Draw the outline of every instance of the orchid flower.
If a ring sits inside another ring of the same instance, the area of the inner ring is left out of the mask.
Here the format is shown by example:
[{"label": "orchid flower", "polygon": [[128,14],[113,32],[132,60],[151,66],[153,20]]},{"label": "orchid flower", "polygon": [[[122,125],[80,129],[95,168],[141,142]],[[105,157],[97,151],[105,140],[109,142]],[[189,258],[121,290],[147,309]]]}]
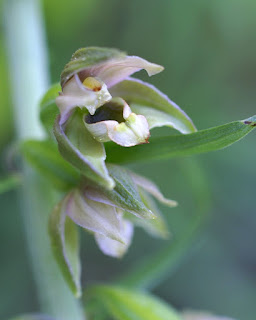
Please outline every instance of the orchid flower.
[{"label": "orchid flower", "polygon": [[72,56],[71,60],[65,67],[61,77],[62,92],[55,100],[61,114],[55,124],[55,133],[61,154],[67,160],[80,170],[83,175],[109,189],[114,189],[114,183],[107,170],[105,162],[106,158],[105,148],[103,143],[111,141],[124,147],[129,147],[149,142],[150,130],[155,127],[168,126],[178,130],[183,134],[193,132],[195,128],[190,118],[173,102],[152,85],[129,77],[134,73],[142,69],[146,70],[149,76],[162,72],[163,67],[136,56],[128,56],[119,50],[93,47],[80,49]]},{"label": "orchid flower", "polygon": [[[70,191],[60,206],[64,216],[68,216],[74,223],[94,234],[95,239],[99,247],[104,254],[114,257],[122,257],[127,250],[132,240],[134,225],[141,226],[152,235],[158,237],[167,238],[169,234],[165,223],[150,195],[152,195],[161,202],[171,207],[176,206],[177,202],[165,198],[155,184],[149,180],[134,173],[118,166],[110,165],[107,167],[116,183],[115,189],[110,191],[102,188],[85,180],[81,187]],[[129,202],[122,200],[129,197]]]}]

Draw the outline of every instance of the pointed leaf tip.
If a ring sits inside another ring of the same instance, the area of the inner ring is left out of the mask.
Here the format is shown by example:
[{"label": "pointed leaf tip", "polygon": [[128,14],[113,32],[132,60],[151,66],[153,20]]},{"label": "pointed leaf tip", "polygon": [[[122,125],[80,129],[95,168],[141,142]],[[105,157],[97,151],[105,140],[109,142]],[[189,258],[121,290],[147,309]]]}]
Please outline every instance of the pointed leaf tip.
[{"label": "pointed leaf tip", "polygon": [[120,146],[112,144],[106,145],[106,149],[109,161],[113,163],[128,163],[142,161],[149,161],[169,158],[189,156],[195,154],[199,154],[222,149],[229,146],[243,138],[255,128],[256,116],[254,116],[245,120],[234,121],[226,124],[184,135],[174,135],[152,138],[150,141],[150,145],[136,145],[132,151],[127,148],[121,150]]}]

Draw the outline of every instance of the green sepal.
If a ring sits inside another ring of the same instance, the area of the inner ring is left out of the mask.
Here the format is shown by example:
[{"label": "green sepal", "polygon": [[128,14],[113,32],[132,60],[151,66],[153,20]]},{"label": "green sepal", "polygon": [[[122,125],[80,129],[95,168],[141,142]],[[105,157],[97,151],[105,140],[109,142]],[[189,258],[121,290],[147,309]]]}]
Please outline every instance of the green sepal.
[{"label": "green sepal", "polygon": [[245,120],[232,122],[224,125],[219,126],[189,134],[181,135],[176,135],[153,138],[149,140],[149,144],[135,146],[132,148],[123,148],[110,142],[105,145],[108,161],[115,163],[121,163],[142,162],[178,157],[187,156],[195,154],[204,153],[217,150],[222,149],[232,144],[241,139],[254,129],[256,126],[256,116],[254,116]]},{"label": "green sepal", "polygon": [[145,191],[142,188],[138,187],[139,193],[142,200],[146,207],[151,210],[156,218],[154,219],[141,219],[129,213],[125,213],[125,218],[129,220],[135,225],[141,227],[152,236],[157,237],[163,238],[164,239],[168,239],[170,235],[167,224],[163,216],[157,207],[155,202],[151,196]]},{"label": "green sepal", "polygon": [[52,183],[54,187],[62,191],[66,191],[70,189],[78,184],[80,179],[80,175],[78,171],[70,165],[67,161],[63,159],[59,153],[57,146],[53,141],[47,140],[39,141],[41,140],[28,140],[23,142],[21,146],[21,151],[25,158],[40,174],[48,179]]},{"label": "green sepal", "polygon": [[55,83],[57,84],[52,85],[42,98],[40,102],[40,120],[45,129],[48,134],[53,135],[53,129],[54,123],[56,118],[59,113],[59,110],[55,102],[55,100],[58,96],[60,91],[61,91],[61,87],[59,83]]},{"label": "green sepal", "polygon": [[90,185],[86,193],[89,198],[93,200],[105,203],[108,203],[121,209],[129,212],[139,217],[139,218],[154,219],[155,217],[154,213],[145,205],[140,196],[137,188],[130,175],[129,176],[129,171],[122,167],[110,164],[107,164],[108,170],[115,183],[115,188],[112,190],[107,190],[96,186]]},{"label": "green sepal", "polygon": [[86,307],[89,306],[89,312],[88,316],[95,316],[94,309],[97,312],[98,307],[103,307],[108,316],[116,320],[168,320],[180,320],[182,319],[174,309],[169,305],[155,296],[137,291],[133,291],[116,286],[106,286],[100,285],[91,287],[85,291],[85,303]]},{"label": "green sepal", "polygon": [[63,157],[65,159],[77,169],[81,172],[82,175],[108,189],[112,189],[114,186],[114,181],[109,175],[105,163],[106,156],[104,147],[102,143],[95,140],[87,129],[84,124],[84,113],[78,107],[73,114],[68,120],[66,124],[62,127],[59,123],[59,119],[56,119],[54,129],[54,133],[58,143],[59,151]]},{"label": "green sepal", "polygon": [[99,64],[115,58],[122,58],[126,56],[126,53],[115,49],[110,48],[90,47],[82,48],[76,51],[72,56],[70,61],[65,66],[61,75],[61,86],[63,86],[74,74],[79,72],[87,68],[93,67],[97,64]]},{"label": "green sepal", "polygon": [[[137,79],[132,78],[128,78],[112,87],[110,93],[114,96],[119,96],[128,102],[133,112],[143,115],[146,117],[149,123],[150,127],[163,126],[158,122],[168,123],[163,125],[168,125],[174,128],[182,133],[188,133],[195,132],[196,129],[191,119],[187,116],[185,112],[181,109],[172,101],[164,94],[154,86],[150,84]],[[158,121],[154,120],[158,117]]]},{"label": "green sepal", "polygon": [[79,240],[77,228],[73,221],[66,215],[66,209],[70,197],[69,193],[54,209],[51,214],[49,222],[49,233],[51,241],[51,245],[55,258],[66,281],[72,291],[76,297],[81,297],[81,287],[80,280],[81,270],[79,254]]}]

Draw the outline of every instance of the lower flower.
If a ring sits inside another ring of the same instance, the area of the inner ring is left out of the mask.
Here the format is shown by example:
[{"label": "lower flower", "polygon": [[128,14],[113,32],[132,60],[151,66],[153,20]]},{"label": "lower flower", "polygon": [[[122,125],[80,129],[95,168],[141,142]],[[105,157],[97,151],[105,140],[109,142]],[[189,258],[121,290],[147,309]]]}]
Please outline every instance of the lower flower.
[{"label": "lower flower", "polygon": [[152,235],[164,238],[168,237],[168,229],[162,216],[159,212],[150,194],[162,202],[170,206],[176,206],[176,201],[165,199],[155,184],[147,179],[117,166],[109,165],[108,168],[116,184],[115,189],[111,191],[101,188],[95,184],[93,184],[87,180],[83,181],[82,185],[79,189],[75,189],[70,192],[68,196],[68,201],[66,201],[64,211],[75,223],[88,231],[94,234],[96,242],[104,254],[114,257],[122,257],[125,253],[130,245],[132,240],[134,225],[141,226]]}]

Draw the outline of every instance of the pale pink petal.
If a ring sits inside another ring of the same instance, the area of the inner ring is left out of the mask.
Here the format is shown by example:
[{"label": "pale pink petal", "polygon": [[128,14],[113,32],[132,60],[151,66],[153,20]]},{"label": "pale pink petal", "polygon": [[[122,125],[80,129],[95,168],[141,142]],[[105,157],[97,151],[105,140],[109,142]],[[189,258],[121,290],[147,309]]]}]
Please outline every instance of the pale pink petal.
[{"label": "pale pink petal", "polygon": [[144,69],[146,70],[149,76],[151,76],[160,72],[164,69],[162,66],[152,63],[146,60],[136,56],[125,56],[127,57],[108,60],[106,62],[93,66],[95,67],[88,68],[84,70],[79,73],[82,80],[89,76],[99,77],[109,88],[114,85],[122,81],[134,73]]},{"label": "pale pink petal", "polygon": [[60,124],[62,124],[66,121],[69,116],[71,112],[75,107],[86,108],[90,114],[94,114],[97,108],[98,108],[111,99],[111,95],[109,93],[105,84],[103,82],[102,85],[101,90],[95,92],[95,91],[87,89],[81,82],[81,81],[77,75],[75,75],[64,85],[63,90],[60,94],[56,99],[56,103],[59,108],[61,116],[60,120]]},{"label": "pale pink petal", "polygon": [[122,229],[121,231],[124,242],[125,243],[120,243],[119,241],[113,240],[101,234],[95,233],[95,239],[99,247],[103,253],[109,256],[116,257],[120,258],[121,257],[125,254],[131,243],[133,234],[133,227],[132,223],[127,220],[122,220]]},{"label": "pale pink petal", "polygon": [[71,198],[67,207],[67,214],[75,223],[88,230],[102,235],[117,241],[124,242],[122,234],[122,229],[120,213],[118,215],[115,207],[91,200],[85,197],[79,190],[75,190]]}]

